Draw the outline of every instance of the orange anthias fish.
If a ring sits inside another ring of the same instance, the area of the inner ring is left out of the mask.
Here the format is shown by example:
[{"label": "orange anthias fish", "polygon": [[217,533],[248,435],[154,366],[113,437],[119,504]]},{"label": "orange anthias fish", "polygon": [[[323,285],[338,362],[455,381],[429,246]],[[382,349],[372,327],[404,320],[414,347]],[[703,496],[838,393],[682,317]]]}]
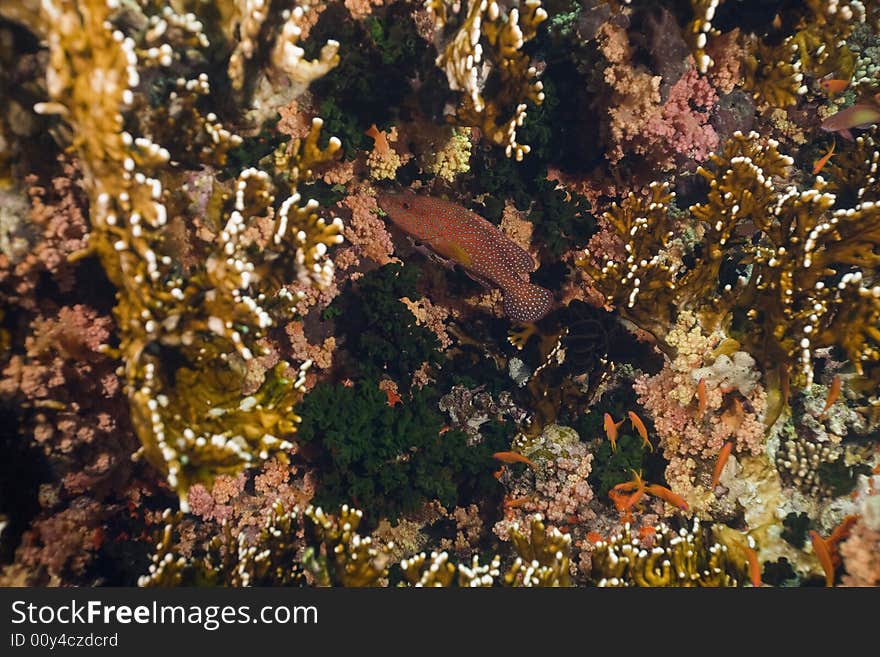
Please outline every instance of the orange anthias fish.
[{"label": "orange anthias fish", "polygon": [[761,565],[756,552],[755,549],[750,546],[745,546],[744,549],[747,557],[749,577],[753,586],[758,587],[762,587],[762,572]]},{"label": "orange anthias fish", "polygon": [[399,403],[402,403],[402,399],[396,390],[389,388],[385,390],[387,401],[387,405],[392,407]]},{"label": "orange anthias fish", "polygon": [[831,409],[833,405],[839,397],[841,390],[841,379],[839,375],[835,375],[832,380],[832,381],[825,404],[819,416],[820,419],[824,417],[827,412]]},{"label": "orange anthias fish", "polygon": [[729,458],[733,445],[733,441],[726,441],[721,449],[714,469],[711,487],[714,489],[718,484],[725,465]]},{"label": "orange anthias fish", "polygon": [[618,436],[618,429],[623,424],[624,420],[615,423],[611,415],[607,411],[604,415],[604,429],[611,445],[612,451],[616,451],[616,444]]},{"label": "orange anthias fish", "polygon": [[538,469],[535,463],[523,455],[513,451],[506,451],[502,452],[495,452],[492,457],[504,463],[511,464],[519,462],[527,465],[533,469]]},{"label": "orange anthias fish", "polygon": [[681,510],[687,511],[689,507],[688,503],[684,499],[684,498],[665,487],[657,484],[649,484],[644,488],[647,493],[659,498]]},{"label": "orange anthias fish", "polygon": [[648,433],[646,427],[638,415],[632,411],[628,411],[628,415],[632,424],[642,439],[644,444],[653,452],[653,447],[648,438]]},{"label": "orange anthias fish", "polygon": [[818,175],[824,167],[828,162],[834,153],[836,142],[832,142],[832,144],[830,148],[824,156],[818,159],[814,163],[813,169],[812,171],[813,175]]},{"label": "orange anthias fish", "polygon": [[[833,530],[826,542],[835,550],[837,545],[848,538],[851,532],[853,527],[859,519],[859,515],[846,515],[839,525]],[[840,557],[836,553],[834,557]]]},{"label": "orange anthias fish", "polygon": [[843,92],[850,84],[850,80],[836,79],[826,79],[819,80],[819,86],[825,91],[833,95]]},{"label": "orange anthias fish", "polygon": [[832,553],[832,548],[825,539],[823,539],[815,530],[810,530],[809,534],[814,552],[818,559],[822,567],[825,574],[827,587],[832,587],[834,584],[835,574],[835,570]]},{"label": "orange anthias fish", "polygon": [[497,227],[473,212],[457,204],[437,198],[406,192],[394,194],[378,194],[378,201],[393,223],[414,238],[424,243],[438,254],[459,264],[475,279],[487,286],[493,284],[502,290],[505,314],[511,319],[523,322],[536,322],[548,313],[554,299],[549,290],[529,282],[527,276],[537,267],[531,255],[503,234]]}]

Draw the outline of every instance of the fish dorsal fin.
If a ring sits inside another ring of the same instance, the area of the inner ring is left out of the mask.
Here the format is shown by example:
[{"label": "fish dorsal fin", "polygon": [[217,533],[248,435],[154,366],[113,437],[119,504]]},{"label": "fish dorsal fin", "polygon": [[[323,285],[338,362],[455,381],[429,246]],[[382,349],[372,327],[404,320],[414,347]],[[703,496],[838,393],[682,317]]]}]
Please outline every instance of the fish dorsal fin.
[{"label": "fish dorsal fin", "polygon": [[513,271],[520,273],[529,273],[535,270],[535,261],[529,253],[505,235],[502,234],[499,240],[499,245],[506,258],[510,261]]}]

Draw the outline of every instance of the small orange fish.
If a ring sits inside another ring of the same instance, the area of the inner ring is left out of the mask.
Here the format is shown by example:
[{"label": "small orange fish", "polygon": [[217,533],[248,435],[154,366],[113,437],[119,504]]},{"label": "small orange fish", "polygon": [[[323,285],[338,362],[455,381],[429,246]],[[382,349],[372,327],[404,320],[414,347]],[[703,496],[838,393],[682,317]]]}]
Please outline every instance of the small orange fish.
[{"label": "small orange fish", "polygon": [[714,489],[718,484],[725,465],[728,460],[732,450],[733,445],[733,441],[726,441],[721,449],[714,469],[711,487]]},{"label": "small orange fish", "polygon": [[653,447],[648,438],[648,432],[646,427],[638,415],[632,411],[627,411],[632,424],[642,439],[644,444],[653,452]]},{"label": "small orange fish", "polygon": [[834,153],[836,142],[833,141],[831,146],[825,155],[815,161],[812,172],[814,176],[815,175],[819,174],[824,167],[828,162]]},{"label": "small orange fish", "polygon": [[622,511],[627,512],[635,506],[642,498],[646,492],[646,488],[644,487],[638,489],[630,495],[622,500]]},{"label": "small orange fish", "polygon": [[830,546],[834,547],[842,541],[846,540],[851,532],[853,527],[860,517],[857,515],[846,515],[839,525],[835,528],[827,540],[827,542]]},{"label": "small orange fish", "polygon": [[623,424],[624,420],[615,423],[611,415],[607,411],[604,415],[604,429],[612,447],[612,451],[616,451],[616,444],[618,436],[618,429]]},{"label": "small orange fish", "polygon": [[632,480],[615,485],[608,493],[618,512],[625,512],[629,515],[629,511],[643,496],[645,492],[645,483],[642,479],[640,472],[632,470],[633,476]]},{"label": "small orange fish", "polygon": [[396,390],[390,388],[386,388],[385,391],[387,399],[387,405],[392,407],[399,403],[402,403],[402,399]]},{"label": "small orange fish", "polygon": [[813,549],[822,567],[826,577],[826,587],[833,587],[835,576],[835,569],[833,564],[832,551],[827,542],[815,530],[810,530],[809,533]]},{"label": "small orange fish", "polygon": [[832,381],[825,404],[819,416],[820,419],[824,417],[827,412],[839,397],[841,390],[841,380],[839,375],[835,375]]},{"label": "small orange fish", "polygon": [[626,501],[629,496],[619,492],[613,489],[608,491],[608,495],[615,507],[617,511],[622,512]]},{"label": "small orange fish", "polygon": [[746,554],[748,562],[748,571],[751,582],[754,587],[762,587],[762,575],[761,566],[756,551],[752,548],[745,545],[744,550]]},{"label": "small orange fish", "polygon": [[819,81],[819,86],[825,91],[833,95],[843,92],[850,84],[850,80],[836,79],[823,79]]},{"label": "small orange fish", "polygon": [[635,491],[644,488],[645,484],[641,476],[641,472],[637,472],[636,470],[630,470],[633,474],[633,479],[629,481],[623,482],[616,485],[611,489],[619,493],[625,493]]},{"label": "small orange fish", "polygon": [[698,416],[701,417],[705,414],[708,406],[708,398],[706,384],[704,378],[701,378],[697,386],[696,395],[698,399]]},{"label": "small orange fish", "polygon": [[641,488],[629,494],[620,491],[612,489],[608,493],[617,511],[626,514],[631,517],[630,511],[641,499],[645,493],[645,489]]},{"label": "small orange fish", "polygon": [[513,451],[504,451],[502,452],[497,452],[492,455],[494,458],[507,464],[519,463],[523,463],[536,470],[538,469],[535,463],[521,454]]},{"label": "small orange fish", "polygon": [[657,484],[650,484],[646,486],[646,492],[659,498],[681,510],[687,511],[689,507],[684,498],[676,494],[669,489]]},{"label": "small orange fish", "polygon": [[502,465],[497,471],[493,472],[493,475],[496,479],[500,479],[504,472],[506,468],[506,466]]}]

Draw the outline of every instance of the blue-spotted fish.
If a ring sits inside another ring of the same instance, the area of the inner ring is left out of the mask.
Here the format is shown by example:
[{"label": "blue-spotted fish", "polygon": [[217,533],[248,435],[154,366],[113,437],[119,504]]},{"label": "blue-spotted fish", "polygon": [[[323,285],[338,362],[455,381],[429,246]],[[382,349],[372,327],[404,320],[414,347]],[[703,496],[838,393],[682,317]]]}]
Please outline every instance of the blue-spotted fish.
[{"label": "blue-spotted fish", "polygon": [[378,203],[394,224],[438,254],[459,264],[474,278],[487,286],[493,284],[502,290],[505,314],[514,321],[533,322],[545,316],[552,306],[553,296],[548,289],[529,283],[528,274],[536,268],[531,255],[503,234],[497,227],[473,212],[457,204],[437,198],[406,192],[393,194],[378,194]]}]

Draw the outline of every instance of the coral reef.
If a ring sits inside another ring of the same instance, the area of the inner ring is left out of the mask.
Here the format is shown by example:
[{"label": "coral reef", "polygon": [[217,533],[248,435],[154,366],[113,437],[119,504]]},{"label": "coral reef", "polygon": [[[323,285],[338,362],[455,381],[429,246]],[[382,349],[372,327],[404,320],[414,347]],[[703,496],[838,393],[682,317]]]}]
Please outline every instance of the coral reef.
[{"label": "coral reef", "polygon": [[880,185],[880,4],[848,0],[791,2],[563,0],[350,0],[302,1],[0,0],[0,445],[0,585],[301,586],[877,586],[880,395]]}]

